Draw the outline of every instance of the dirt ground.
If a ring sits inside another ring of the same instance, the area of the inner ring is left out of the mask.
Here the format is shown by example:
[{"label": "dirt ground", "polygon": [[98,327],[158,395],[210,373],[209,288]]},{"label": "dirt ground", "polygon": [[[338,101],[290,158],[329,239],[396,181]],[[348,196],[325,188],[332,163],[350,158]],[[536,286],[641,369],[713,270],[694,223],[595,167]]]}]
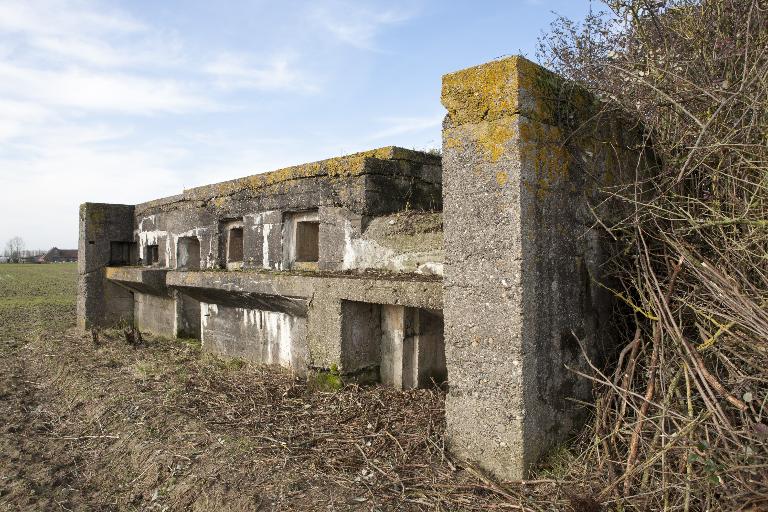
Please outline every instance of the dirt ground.
[{"label": "dirt ground", "polygon": [[203,355],[196,341],[148,339],[139,347],[129,346],[120,331],[101,333],[98,342],[74,329],[75,267],[63,265],[0,265],[0,469],[0,510],[234,510],[568,510],[561,485],[548,481],[528,485],[495,483],[450,459],[443,449],[443,393],[438,390],[399,392],[376,386],[328,392],[309,389],[304,382],[284,371]]}]

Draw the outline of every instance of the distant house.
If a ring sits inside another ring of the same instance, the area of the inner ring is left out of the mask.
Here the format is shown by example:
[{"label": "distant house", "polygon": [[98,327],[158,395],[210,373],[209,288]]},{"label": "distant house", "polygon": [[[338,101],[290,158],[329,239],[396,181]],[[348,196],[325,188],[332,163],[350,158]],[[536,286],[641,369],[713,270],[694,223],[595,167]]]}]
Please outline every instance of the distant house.
[{"label": "distant house", "polygon": [[78,258],[78,249],[68,250],[64,250],[53,247],[44,256],[40,257],[42,263],[76,262]]},{"label": "distant house", "polygon": [[9,262],[9,258],[5,256],[0,256],[0,264],[4,263],[8,263]]}]

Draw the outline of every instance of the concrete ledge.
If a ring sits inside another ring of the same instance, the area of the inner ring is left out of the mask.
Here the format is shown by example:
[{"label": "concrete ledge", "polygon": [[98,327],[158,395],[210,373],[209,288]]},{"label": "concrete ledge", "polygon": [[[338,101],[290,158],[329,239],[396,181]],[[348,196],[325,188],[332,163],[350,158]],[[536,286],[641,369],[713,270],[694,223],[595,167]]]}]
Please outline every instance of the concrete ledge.
[{"label": "concrete ledge", "polygon": [[426,276],[418,278],[380,273],[350,274],[307,272],[275,272],[254,270],[233,272],[217,271],[169,271],[166,277],[166,286],[183,289],[191,295],[214,295],[220,298],[230,293],[246,300],[254,300],[257,295],[270,297],[269,303],[279,303],[281,298],[291,303],[311,301],[316,294],[328,299],[348,300],[381,304],[390,304],[433,309],[442,309],[442,279],[431,276]]},{"label": "concrete ledge", "polygon": [[136,292],[154,295],[168,295],[169,292],[166,285],[166,274],[170,271],[166,269],[133,267],[106,267],[106,278],[111,281],[124,287]]}]

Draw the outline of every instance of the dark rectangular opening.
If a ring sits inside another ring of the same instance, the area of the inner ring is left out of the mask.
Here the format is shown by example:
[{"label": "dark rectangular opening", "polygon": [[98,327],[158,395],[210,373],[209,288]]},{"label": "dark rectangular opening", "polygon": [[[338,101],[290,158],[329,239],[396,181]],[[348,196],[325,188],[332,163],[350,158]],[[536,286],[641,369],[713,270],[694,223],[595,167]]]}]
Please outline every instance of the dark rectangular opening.
[{"label": "dark rectangular opening", "polygon": [[147,245],[145,252],[145,264],[149,266],[156,264],[159,260],[159,254],[158,245]]},{"label": "dark rectangular opening", "polygon": [[227,262],[230,263],[243,261],[243,227],[238,227],[236,228],[231,228],[228,233],[227,254]]},{"label": "dark rectangular opening", "polygon": [[131,264],[132,247],[136,244],[129,242],[122,242],[110,241],[110,266],[122,266]]},{"label": "dark rectangular opening", "polygon": [[342,305],[343,328],[342,333],[342,365],[347,372],[361,374],[372,368],[381,382],[399,389],[428,388],[435,384],[443,385],[447,377],[445,356],[444,329],[442,311],[396,305],[383,305],[343,300]]},{"label": "dark rectangular opening", "polygon": [[319,258],[319,222],[315,221],[301,221],[296,224],[295,244],[296,242],[296,262],[317,262]]}]

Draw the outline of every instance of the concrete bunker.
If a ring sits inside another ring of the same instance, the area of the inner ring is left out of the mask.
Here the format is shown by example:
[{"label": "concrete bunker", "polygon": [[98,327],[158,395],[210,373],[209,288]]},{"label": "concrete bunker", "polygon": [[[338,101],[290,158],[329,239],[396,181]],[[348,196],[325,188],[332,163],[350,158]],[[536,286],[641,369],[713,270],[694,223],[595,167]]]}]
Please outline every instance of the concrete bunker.
[{"label": "concrete bunker", "polygon": [[[289,367],[300,373],[338,371],[343,379],[372,379],[402,389],[446,383],[446,442],[454,454],[503,479],[520,479],[544,452],[570,435],[582,415],[578,401],[590,397],[590,384],[564,368],[584,370],[587,363],[562,334],[578,332],[590,357],[604,345],[612,299],[597,287],[583,286],[587,278],[599,281],[609,251],[594,224],[587,201],[597,198],[600,183],[621,183],[623,162],[632,170],[638,161],[631,128],[616,120],[591,121],[592,99],[558,94],[559,77],[524,59],[514,56],[444,76],[441,100],[446,109],[442,156],[392,146],[185,190],[181,194],[136,205],[83,204],[80,210],[80,229],[78,325],[83,328],[129,322],[158,334],[200,336],[206,351]],[[111,242],[138,244],[145,266],[123,266],[125,247],[116,245],[113,259]],[[570,134],[573,125],[597,127],[589,133]],[[562,111],[574,115],[564,122]]]}]

